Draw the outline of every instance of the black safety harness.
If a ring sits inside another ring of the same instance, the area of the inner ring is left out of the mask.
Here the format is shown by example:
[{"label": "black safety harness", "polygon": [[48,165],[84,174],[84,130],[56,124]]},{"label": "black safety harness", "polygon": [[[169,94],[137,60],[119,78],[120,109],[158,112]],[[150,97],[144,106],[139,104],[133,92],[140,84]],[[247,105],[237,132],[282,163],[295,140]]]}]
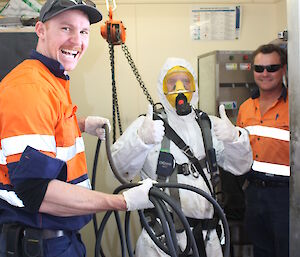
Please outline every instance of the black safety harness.
[{"label": "black safety harness", "polygon": [[[190,148],[178,135],[168,123],[167,116],[162,107],[161,109],[153,113],[153,120],[162,120],[164,123],[165,131],[165,135],[161,144],[161,148],[157,168],[157,182],[164,182],[177,183],[177,174],[192,175],[196,178],[201,175],[205,182],[212,196],[215,198],[215,188],[219,181],[219,175],[215,151],[212,144],[211,127],[210,119],[207,114],[198,110],[194,110],[196,114],[196,120],[202,132],[206,156],[206,157],[200,160],[197,159]],[[210,230],[215,229],[218,227],[219,220],[214,213],[213,219],[197,219],[187,217],[188,222],[193,229],[193,233],[195,238],[200,256],[207,256],[205,249],[205,243],[209,238]],[[170,141],[180,148],[190,161],[190,164],[186,163],[180,165],[176,163],[173,157],[169,152],[170,146]],[[157,237],[159,237],[163,240],[162,230],[160,225],[156,219],[155,209],[145,210],[145,214]],[[182,225],[178,217],[175,213],[171,213],[175,224],[176,231],[179,233],[183,231]],[[170,188],[169,191],[172,198],[180,205],[179,189],[175,188]],[[204,172],[205,167],[210,173],[210,183]],[[207,234],[204,242],[202,231],[207,229]]]}]

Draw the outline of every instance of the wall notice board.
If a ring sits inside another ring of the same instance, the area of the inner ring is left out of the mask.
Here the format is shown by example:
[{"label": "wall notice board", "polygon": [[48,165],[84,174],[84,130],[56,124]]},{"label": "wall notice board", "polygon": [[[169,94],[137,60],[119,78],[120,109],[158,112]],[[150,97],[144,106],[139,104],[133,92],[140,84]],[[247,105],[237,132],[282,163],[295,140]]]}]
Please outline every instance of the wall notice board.
[{"label": "wall notice board", "polygon": [[31,50],[36,48],[37,42],[37,35],[33,32],[1,32],[0,35],[0,82],[6,74],[10,72],[13,68],[24,60],[28,58],[31,52]]}]

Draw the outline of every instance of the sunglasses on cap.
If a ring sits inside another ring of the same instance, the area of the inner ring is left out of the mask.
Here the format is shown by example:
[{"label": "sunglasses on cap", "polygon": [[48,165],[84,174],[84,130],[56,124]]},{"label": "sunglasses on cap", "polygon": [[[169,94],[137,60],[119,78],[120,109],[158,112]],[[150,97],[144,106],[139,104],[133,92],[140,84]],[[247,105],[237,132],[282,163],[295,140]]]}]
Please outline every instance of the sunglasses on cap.
[{"label": "sunglasses on cap", "polygon": [[75,4],[80,4],[87,5],[91,6],[96,7],[96,4],[93,2],[89,0],[59,0],[59,1],[61,5],[65,5],[70,6],[70,2],[74,3]]},{"label": "sunglasses on cap", "polygon": [[63,7],[67,7],[71,6],[75,4],[76,5],[80,4],[87,5],[91,6],[96,7],[96,4],[90,0],[55,0],[54,3],[58,3],[59,5]]},{"label": "sunglasses on cap", "polygon": [[278,71],[281,67],[282,69],[282,65],[280,64],[273,64],[271,65],[265,65],[267,66],[259,65],[254,65],[254,70],[255,72],[260,73],[264,72],[265,68],[267,71],[268,72],[272,72],[270,73]]},{"label": "sunglasses on cap", "polygon": [[54,0],[45,11],[45,13],[51,10],[51,9],[54,5],[58,5],[62,7],[69,7],[75,5],[81,4],[90,6],[95,7],[96,7],[96,4],[90,0]]}]

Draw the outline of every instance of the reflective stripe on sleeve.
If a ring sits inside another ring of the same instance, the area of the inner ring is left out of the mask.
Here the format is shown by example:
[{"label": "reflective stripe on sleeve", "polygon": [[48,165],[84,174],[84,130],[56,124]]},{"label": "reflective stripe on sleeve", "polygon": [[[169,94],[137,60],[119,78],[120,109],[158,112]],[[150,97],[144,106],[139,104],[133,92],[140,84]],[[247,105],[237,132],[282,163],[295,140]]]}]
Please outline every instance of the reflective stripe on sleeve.
[{"label": "reflective stripe on sleeve", "polygon": [[276,128],[263,126],[258,125],[256,126],[249,126],[245,127],[249,132],[250,135],[253,135],[267,137],[282,140],[286,141],[290,141],[290,132],[287,130],[280,129]]},{"label": "reflective stripe on sleeve", "polygon": [[6,161],[6,157],[5,157],[3,152],[0,148],[0,165],[6,165],[7,164]]},{"label": "reflective stripe on sleeve", "polygon": [[91,189],[91,184],[89,179],[87,179],[81,182],[76,184],[76,185],[81,186],[88,189]]},{"label": "reflective stripe on sleeve", "polygon": [[85,148],[84,146],[84,142],[82,137],[77,137],[74,145],[69,147],[57,147],[57,153],[56,158],[57,158],[66,162],[70,160],[75,157],[75,155],[81,152],[84,152]]},{"label": "reflective stripe on sleeve", "polygon": [[2,148],[4,156],[8,156],[16,154],[19,154],[23,152],[27,146],[30,146],[35,149],[43,151],[56,153],[56,144],[54,136],[46,135],[23,135],[19,136],[16,136],[3,139],[1,141]]},{"label": "reflective stripe on sleeve", "polygon": [[8,191],[3,189],[1,190],[0,191],[0,198],[4,200],[10,204],[17,207],[24,207],[24,205],[21,199],[16,195],[14,191]]},{"label": "reflective stripe on sleeve", "polygon": [[[2,199],[7,202],[11,205],[12,205],[16,207],[24,207],[24,205],[22,201],[16,194],[14,191],[8,191],[4,189],[0,189],[0,199]],[[88,179],[85,180],[79,183],[75,184],[76,185],[89,189],[91,189],[91,187],[90,180]]]},{"label": "reflective stripe on sleeve", "polygon": [[252,167],[252,169],[259,172],[271,174],[285,176],[290,176],[290,166],[283,165],[270,163],[263,162],[259,162],[254,160]]},{"label": "reflective stripe on sleeve", "polygon": [[0,149],[0,164],[6,164],[5,156],[8,156],[22,153],[28,145],[38,150],[47,152],[51,152],[56,153],[56,158],[60,159],[64,161],[67,161],[73,158],[77,154],[85,151],[83,138],[81,137],[76,138],[75,144],[71,146],[67,147],[56,147],[56,144],[54,136],[38,135],[23,135],[21,136],[12,137],[1,140],[1,144],[3,149],[1,153]]}]

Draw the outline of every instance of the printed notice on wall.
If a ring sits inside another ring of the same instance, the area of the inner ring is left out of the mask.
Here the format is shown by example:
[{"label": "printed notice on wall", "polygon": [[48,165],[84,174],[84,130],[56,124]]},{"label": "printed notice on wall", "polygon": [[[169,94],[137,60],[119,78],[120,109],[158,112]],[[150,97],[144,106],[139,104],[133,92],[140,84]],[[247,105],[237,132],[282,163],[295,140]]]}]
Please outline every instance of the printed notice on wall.
[{"label": "printed notice on wall", "polygon": [[191,35],[193,40],[238,40],[240,35],[241,13],[241,6],[230,6],[228,7],[198,7],[192,8]]}]

